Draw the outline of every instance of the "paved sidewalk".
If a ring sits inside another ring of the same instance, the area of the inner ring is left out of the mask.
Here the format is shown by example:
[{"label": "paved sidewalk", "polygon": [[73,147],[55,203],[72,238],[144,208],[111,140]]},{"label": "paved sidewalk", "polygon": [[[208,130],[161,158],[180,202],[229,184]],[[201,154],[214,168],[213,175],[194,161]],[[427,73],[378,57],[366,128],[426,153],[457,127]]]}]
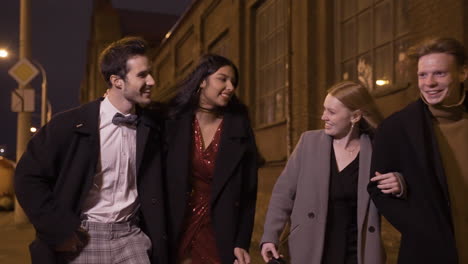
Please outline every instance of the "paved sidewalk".
[{"label": "paved sidewalk", "polygon": [[33,228],[30,224],[18,227],[14,224],[14,215],[12,211],[0,211],[0,263],[9,264],[27,264],[31,263],[29,253],[28,246],[34,238],[35,232]]}]

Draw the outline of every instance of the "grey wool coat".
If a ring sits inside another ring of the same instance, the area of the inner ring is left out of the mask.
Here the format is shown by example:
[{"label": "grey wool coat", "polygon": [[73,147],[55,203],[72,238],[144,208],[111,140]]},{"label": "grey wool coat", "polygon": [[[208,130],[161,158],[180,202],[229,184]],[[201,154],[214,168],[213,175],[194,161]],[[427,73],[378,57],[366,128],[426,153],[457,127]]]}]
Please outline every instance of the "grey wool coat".
[{"label": "grey wool coat", "polygon": [[[285,168],[274,186],[264,226],[264,233],[261,240],[262,244],[268,242],[278,245],[280,235],[287,221],[290,220],[291,228],[288,239],[290,255],[292,264],[321,264],[325,235],[329,194],[330,164],[332,138],[325,134],[323,130],[316,130],[303,133],[294,151],[290,157]],[[382,246],[380,235],[380,218],[376,208],[370,200],[367,190],[370,174],[370,168],[372,149],[371,141],[367,135],[363,134],[360,139],[359,173],[357,194],[358,254],[358,264],[377,264],[385,262],[385,253]]]}]

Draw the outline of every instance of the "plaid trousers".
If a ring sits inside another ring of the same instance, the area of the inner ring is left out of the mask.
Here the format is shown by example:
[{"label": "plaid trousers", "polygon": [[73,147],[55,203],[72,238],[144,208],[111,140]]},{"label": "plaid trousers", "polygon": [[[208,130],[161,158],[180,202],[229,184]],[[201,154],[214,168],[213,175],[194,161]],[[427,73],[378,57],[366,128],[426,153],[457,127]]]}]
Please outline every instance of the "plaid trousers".
[{"label": "plaid trousers", "polygon": [[83,249],[77,257],[67,263],[74,264],[150,264],[149,254],[151,251],[151,242],[148,236],[142,232],[140,228],[135,224],[131,222],[119,223],[100,223],[83,221],[81,227],[87,231],[89,235],[89,243]]}]

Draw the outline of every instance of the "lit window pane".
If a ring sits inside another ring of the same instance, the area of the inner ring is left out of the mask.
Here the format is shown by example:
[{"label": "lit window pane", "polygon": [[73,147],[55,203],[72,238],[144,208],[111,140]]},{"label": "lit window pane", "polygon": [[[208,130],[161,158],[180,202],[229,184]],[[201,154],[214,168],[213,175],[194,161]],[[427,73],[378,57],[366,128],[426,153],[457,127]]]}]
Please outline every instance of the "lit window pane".
[{"label": "lit window pane", "polygon": [[372,39],[371,34],[372,30],[371,17],[371,13],[369,10],[358,16],[358,52],[361,53],[368,51],[372,46]]},{"label": "lit window pane", "polygon": [[408,0],[396,0],[396,5],[395,9],[396,13],[396,35],[399,36],[409,32],[409,19],[408,4]]},{"label": "lit window pane", "polygon": [[407,87],[410,81],[410,61],[407,55],[407,50],[410,46],[408,39],[403,39],[396,42],[394,47],[395,51],[394,61],[395,69],[395,84],[401,88]]},{"label": "lit window pane", "polygon": [[372,91],[374,87],[373,84],[373,66],[371,56],[370,54],[366,54],[358,58],[357,65],[357,71],[358,81],[371,91]]},{"label": "lit window pane", "polygon": [[342,35],[343,37],[341,42],[343,58],[347,59],[355,55],[356,51],[356,29],[354,20],[350,20],[343,25]]},{"label": "lit window pane", "polygon": [[275,87],[280,88],[284,88],[285,84],[285,70],[284,59],[280,59],[278,63],[276,65],[276,80],[277,82]]},{"label": "lit window pane", "polygon": [[375,89],[373,92],[378,96],[382,91],[390,89],[388,88],[393,85],[393,73],[392,69],[393,69],[392,45],[390,44],[376,50],[375,57],[375,78],[376,82],[380,81],[379,85],[375,85]]},{"label": "lit window pane", "polygon": [[393,29],[392,20],[392,8],[391,1],[385,1],[376,6],[375,11],[375,44],[378,45],[383,44],[387,42],[392,40],[392,27]]},{"label": "lit window pane", "polygon": [[284,111],[284,89],[280,89],[275,95],[275,107],[276,105],[275,114],[275,121],[278,121],[283,120],[285,116]]},{"label": "lit window pane", "polygon": [[343,63],[342,68],[343,66],[343,72],[342,77],[341,75],[342,80],[356,80],[356,64],[354,59]]},{"label": "lit window pane", "polygon": [[[286,0],[266,0],[257,11],[257,17],[266,17],[266,22],[262,25],[258,24],[255,28],[259,31],[255,33],[257,41],[256,46],[257,87],[255,95],[256,105],[256,119],[257,125],[263,125],[284,119],[285,93],[285,89],[286,75],[284,67],[285,60],[287,53],[287,35],[285,22],[286,22]],[[257,22],[261,23],[261,19]]]}]

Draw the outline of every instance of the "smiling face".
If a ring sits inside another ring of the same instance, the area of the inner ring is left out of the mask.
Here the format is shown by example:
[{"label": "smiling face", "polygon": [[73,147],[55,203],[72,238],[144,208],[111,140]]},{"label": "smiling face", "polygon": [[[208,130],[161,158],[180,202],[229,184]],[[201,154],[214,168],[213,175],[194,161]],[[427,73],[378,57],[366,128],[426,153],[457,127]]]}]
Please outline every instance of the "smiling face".
[{"label": "smiling face", "polygon": [[335,97],[329,94],[325,97],[324,104],[324,110],[321,118],[325,123],[324,129],[326,134],[338,139],[344,137],[350,132],[352,124],[352,120],[356,118],[352,111],[349,109],[341,102]]},{"label": "smiling face", "polygon": [[208,76],[200,85],[200,99],[199,104],[201,107],[210,109],[218,107],[223,107],[227,105],[234,94],[236,88],[235,85],[238,82],[235,79],[235,72],[231,66],[223,66],[214,73]]},{"label": "smiling face", "polygon": [[422,95],[428,104],[432,105],[443,104],[448,105],[457,103],[460,99],[461,92],[460,85],[467,77],[467,71],[466,67],[457,66],[454,55],[443,53],[431,53],[420,58],[418,62],[418,85]]},{"label": "smiling face", "polygon": [[136,55],[127,60],[127,66],[128,71],[125,80],[121,79],[119,85],[122,91],[122,95],[125,100],[133,104],[140,104],[144,105],[151,102],[151,90],[155,83],[153,78],[150,73],[150,68],[147,56]]}]

